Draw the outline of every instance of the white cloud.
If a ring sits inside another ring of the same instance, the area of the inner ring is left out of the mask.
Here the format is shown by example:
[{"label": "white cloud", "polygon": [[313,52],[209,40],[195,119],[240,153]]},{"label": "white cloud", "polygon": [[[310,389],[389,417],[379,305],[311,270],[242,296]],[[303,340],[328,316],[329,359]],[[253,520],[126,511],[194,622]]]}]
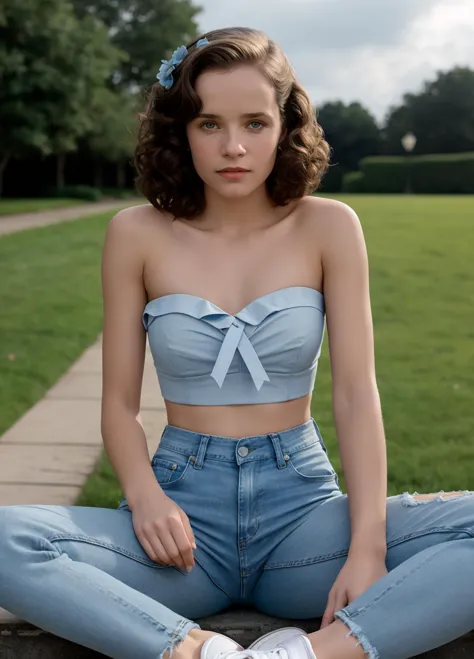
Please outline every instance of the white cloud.
[{"label": "white cloud", "polygon": [[228,0],[199,0],[204,11],[197,17],[202,31],[229,26],[246,26],[261,29],[281,45],[294,65],[299,79],[306,88],[315,104],[338,99],[345,102],[360,101],[381,121],[390,105],[400,103],[404,92],[419,92],[424,81],[434,79],[437,70],[446,70],[458,65],[474,67],[474,0],[468,0],[357,0],[242,0],[233,3]]}]

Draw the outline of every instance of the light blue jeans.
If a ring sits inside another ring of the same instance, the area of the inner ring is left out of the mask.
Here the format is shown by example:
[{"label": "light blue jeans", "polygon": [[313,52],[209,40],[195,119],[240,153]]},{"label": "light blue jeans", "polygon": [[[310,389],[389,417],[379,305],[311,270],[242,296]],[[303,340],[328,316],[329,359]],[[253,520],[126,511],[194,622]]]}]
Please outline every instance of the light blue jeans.
[{"label": "light blue jeans", "polygon": [[[329,592],[347,556],[350,534],[347,496],[342,494],[316,422],[312,418],[304,424],[279,433],[237,439],[199,434],[167,425],[151,464],[162,488],[188,515],[196,538],[195,567],[189,575],[178,568],[155,563],[145,553],[134,534],[131,513],[124,499],[117,510],[58,506],[9,506],[0,508],[0,606],[46,630],[117,659],[157,659],[183,639],[191,629],[200,627],[194,620],[225,610],[232,604],[246,604],[273,616],[308,619],[323,615]],[[336,615],[371,659],[404,659],[432,649],[466,633],[474,627],[474,498],[469,491],[452,498],[437,497],[421,502],[406,493],[387,499],[388,574]]]}]

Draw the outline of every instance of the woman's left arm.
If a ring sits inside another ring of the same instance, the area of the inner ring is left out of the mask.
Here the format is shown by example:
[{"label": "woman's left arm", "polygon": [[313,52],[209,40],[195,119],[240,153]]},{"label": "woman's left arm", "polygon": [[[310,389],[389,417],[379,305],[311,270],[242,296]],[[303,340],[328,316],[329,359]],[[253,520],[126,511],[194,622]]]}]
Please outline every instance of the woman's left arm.
[{"label": "woman's left arm", "polygon": [[[342,466],[346,482],[351,526],[351,540],[347,562],[352,566],[351,587],[348,588],[348,600],[353,599],[385,571],[387,474],[386,447],[381,407],[375,372],[374,339],[369,287],[369,269],[366,245],[361,225],[356,213],[349,207],[339,202],[329,204],[323,232],[322,258],[328,339],[331,366],[333,410]],[[350,567],[346,567],[345,578],[347,583]]]},{"label": "woman's left arm", "polygon": [[331,210],[323,248],[324,290],[332,382],[333,411],[343,471],[346,480],[351,522],[351,552],[360,550],[381,553],[386,551],[386,512],[387,480],[386,449],[381,408],[375,372],[374,339],[369,287],[369,272],[367,251],[361,224],[355,212],[346,205],[337,203]]}]

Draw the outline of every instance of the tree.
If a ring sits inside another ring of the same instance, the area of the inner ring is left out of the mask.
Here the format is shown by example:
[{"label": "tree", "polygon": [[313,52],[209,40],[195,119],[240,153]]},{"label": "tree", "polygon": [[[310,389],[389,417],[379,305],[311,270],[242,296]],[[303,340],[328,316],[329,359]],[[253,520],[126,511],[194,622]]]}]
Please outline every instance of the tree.
[{"label": "tree", "polygon": [[71,68],[75,66],[76,74],[76,83],[72,81],[69,91],[69,107],[67,113],[56,113],[52,125],[53,129],[51,139],[53,151],[58,155],[57,184],[59,188],[64,184],[64,173],[65,157],[68,152],[76,150],[79,138],[95,128],[96,123],[100,120],[101,100],[104,94],[106,82],[113,67],[118,63],[125,60],[127,56],[110,44],[105,26],[95,18],[88,16],[79,21],[77,29],[71,33],[69,45],[74,54],[70,60]]},{"label": "tree", "polygon": [[101,22],[91,15],[78,20],[68,0],[2,0],[0,15],[0,123],[2,130],[0,137],[0,193],[1,189],[1,176],[11,156],[22,157],[37,149],[44,155],[58,153],[57,185],[63,185],[64,155],[75,149],[80,136],[92,127],[95,119],[90,109],[90,101],[104,85],[111,71],[125,56],[109,42],[107,32]]},{"label": "tree", "polygon": [[124,167],[126,163],[132,156],[136,142],[137,114],[141,108],[141,96],[103,88],[97,97],[94,109],[96,118],[93,128],[85,135],[84,144],[92,155],[95,166],[95,187],[103,187],[102,174],[103,161],[117,164],[117,177],[116,184],[119,188],[124,186]]},{"label": "tree", "polygon": [[417,136],[416,153],[420,154],[474,151],[474,71],[466,67],[456,67],[450,71],[437,73],[437,78],[430,82],[425,82],[423,90],[418,94],[408,93],[403,96],[403,105],[389,109],[384,130],[388,149],[393,153],[403,153],[400,141],[406,132],[411,131]]},{"label": "tree", "polygon": [[325,138],[330,145],[333,152],[331,160],[345,170],[356,170],[359,162],[365,156],[378,154],[380,150],[380,131],[374,118],[359,102],[353,102],[346,106],[342,101],[324,103],[318,110],[318,120],[325,133]]},{"label": "tree", "polygon": [[202,9],[195,7],[190,0],[108,0],[72,0],[78,17],[95,16],[109,27],[109,34],[112,44],[128,54],[128,60],[121,62],[113,77],[113,83],[127,89],[148,88],[154,83],[163,58],[169,57],[176,47],[193,39],[197,34],[196,16]]}]

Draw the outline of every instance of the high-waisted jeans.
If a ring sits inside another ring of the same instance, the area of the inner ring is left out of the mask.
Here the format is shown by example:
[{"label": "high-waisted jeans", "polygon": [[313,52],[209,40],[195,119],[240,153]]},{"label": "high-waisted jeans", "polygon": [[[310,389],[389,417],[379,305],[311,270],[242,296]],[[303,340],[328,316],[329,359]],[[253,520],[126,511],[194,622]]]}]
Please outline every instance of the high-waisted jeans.
[{"label": "high-waisted jeans", "polygon": [[[195,566],[189,574],[178,568],[151,561],[134,535],[131,512],[124,499],[117,510],[70,506],[9,506],[0,508],[0,606],[46,630],[117,659],[160,659],[166,649],[172,651],[191,629],[200,627],[194,619],[214,614],[234,604],[247,604],[265,613],[281,617],[307,619],[321,616],[325,610],[328,594],[347,556],[350,532],[347,495],[342,494],[315,419],[283,432],[237,439],[199,434],[167,425],[151,464],[164,493],[176,502],[188,516],[196,538]],[[361,645],[370,659],[405,659],[443,644],[474,628],[474,498],[469,491],[452,497],[437,496],[423,502],[406,493],[387,499],[387,574],[336,615],[346,625],[355,645]]]}]

